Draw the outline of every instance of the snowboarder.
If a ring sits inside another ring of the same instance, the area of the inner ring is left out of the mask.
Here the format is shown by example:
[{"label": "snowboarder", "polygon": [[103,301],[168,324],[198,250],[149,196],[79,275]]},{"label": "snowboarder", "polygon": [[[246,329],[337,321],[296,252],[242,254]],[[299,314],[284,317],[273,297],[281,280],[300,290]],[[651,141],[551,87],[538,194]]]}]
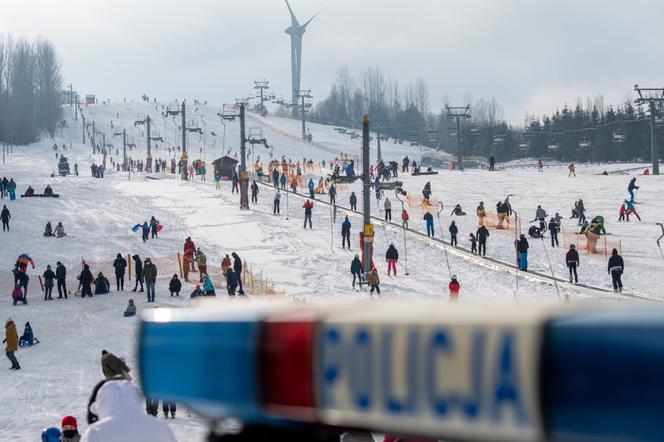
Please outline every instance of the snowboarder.
[{"label": "snowboarder", "polygon": [[478,254],[484,256],[486,255],[486,243],[487,239],[490,235],[490,234],[487,228],[483,225],[477,230],[476,234],[479,244]]},{"label": "snowboarder", "polygon": [[558,224],[555,222],[555,218],[551,218],[548,225],[549,232],[551,240],[552,247],[560,246],[559,245],[558,236],[559,228]]},{"label": "snowboarder", "polygon": [[280,204],[281,194],[278,188],[277,190],[274,197],[273,204],[273,214],[278,215],[276,214],[280,214]]},{"label": "snowboarder", "polygon": [[172,278],[169,283],[169,288],[170,296],[179,296],[182,288],[182,284],[180,280],[179,279],[177,274],[174,274]]},{"label": "snowboarder", "polygon": [[127,366],[123,360],[119,358],[115,355],[105,350],[102,350],[101,362],[101,366],[103,374],[106,379],[110,379],[119,376],[123,377],[128,378],[131,369]]},{"label": "snowboarder", "polygon": [[370,287],[370,294],[373,294],[374,290],[376,291],[379,296],[380,294],[380,290],[379,286],[380,282],[378,273],[376,269],[377,268],[372,268],[372,269],[368,276],[367,277],[367,281]]},{"label": "snowboarder", "polygon": [[623,285],[621,279],[622,275],[624,271],[624,262],[622,257],[618,253],[617,249],[613,248],[611,256],[608,262],[608,273],[611,275],[612,279],[613,288],[614,292],[622,292]]},{"label": "snowboarder", "polygon": [[451,280],[448,286],[448,288],[450,296],[450,301],[452,302],[456,302],[458,298],[460,289],[460,283],[458,282],[457,275],[451,275]]},{"label": "snowboarder", "polygon": [[52,290],[54,285],[55,273],[51,270],[51,265],[47,265],[47,269],[42,276],[44,279],[44,300],[52,300]]},{"label": "snowboarder", "polygon": [[635,190],[638,190],[640,187],[635,184],[636,180],[636,177],[633,177],[630,181],[629,185],[628,186],[628,192],[630,195],[630,201],[634,203],[635,194]]},{"label": "snowboarder", "polygon": [[313,204],[308,198],[302,207],[305,209],[304,228],[305,229],[306,229],[307,221],[309,222],[309,226],[311,230],[312,228],[312,214]]},{"label": "snowboarder", "polygon": [[53,236],[53,231],[52,226],[50,221],[46,223],[43,236],[45,237],[49,237]]},{"label": "snowboarder", "polygon": [[385,216],[385,220],[391,222],[391,203],[388,196],[385,200],[384,202]]},{"label": "snowboarder", "polygon": [[5,230],[9,232],[9,221],[11,217],[10,212],[6,206],[7,205],[3,205],[3,208],[1,213],[0,214],[0,219],[2,222],[3,233]]},{"label": "snowboarder", "polygon": [[430,212],[426,212],[423,217],[423,218],[426,222],[427,236],[429,237],[433,237],[435,236],[434,231],[434,223],[432,214]]},{"label": "snowboarder", "polygon": [[116,284],[116,291],[124,290],[124,281],[125,271],[127,266],[127,262],[120,253],[118,253],[113,263],[113,266],[115,270]]},{"label": "snowboarder", "polygon": [[9,368],[13,370],[18,370],[21,368],[17,359],[14,354],[18,349],[18,335],[15,323],[11,317],[9,317],[6,322],[5,327],[5,339],[2,341],[7,345],[5,347],[6,355],[12,364],[13,365]]},{"label": "snowboarder", "polygon": [[449,226],[450,238],[450,244],[455,248],[458,244],[457,240],[458,228],[456,225],[454,219]]},{"label": "snowboarder", "polygon": [[131,291],[136,292],[139,284],[140,284],[140,292],[144,292],[143,279],[143,263],[140,258],[138,254],[131,256],[135,263],[135,288]]},{"label": "snowboarder", "polygon": [[64,294],[64,298],[67,299],[67,295],[68,295],[66,287],[66,268],[59,260],[56,264],[56,272],[55,270],[58,292],[58,299],[62,299]]},{"label": "snowboarder", "polygon": [[350,208],[352,211],[356,211],[357,209],[357,197],[354,192],[351,192],[350,199]]},{"label": "snowboarder", "polygon": [[124,317],[128,317],[135,316],[137,312],[137,310],[134,302],[133,299],[130,299],[126,308],[123,314]]},{"label": "snowboarder", "polygon": [[19,347],[30,346],[39,343],[39,340],[34,338],[34,333],[29,321],[26,321],[23,334],[19,339]]},{"label": "snowboarder", "polygon": [[352,287],[354,288],[355,287],[356,279],[356,277],[359,285],[361,282],[362,267],[362,263],[360,259],[359,260],[359,255],[356,254],[352,262],[351,261],[351,266],[350,270],[353,277]]},{"label": "snowboarder", "polygon": [[529,244],[527,239],[524,234],[521,234],[519,238],[516,242],[516,246],[517,254],[518,258],[519,270],[523,271],[527,271],[528,267],[528,254]]},{"label": "snowboarder", "polygon": [[569,272],[569,282],[572,283],[574,277],[574,283],[578,283],[577,269],[580,265],[579,255],[574,244],[571,244],[567,253],[566,254],[566,264],[568,268]]},{"label": "snowboarder", "polygon": [[342,249],[345,249],[346,243],[347,243],[349,251],[351,249],[350,242],[350,237],[351,223],[349,220],[348,216],[346,216],[342,225],[341,233],[342,237]]},{"label": "snowboarder", "polygon": [[155,302],[155,286],[157,275],[157,267],[152,263],[150,258],[146,258],[144,261],[143,272],[143,276],[145,280],[146,289],[147,295],[147,302]]},{"label": "snowboarder", "polygon": [[473,254],[477,254],[477,240],[475,234],[471,232],[469,235],[469,240],[471,243],[471,253]]},{"label": "snowboarder", "polygon": [[87,295],[92,298],[92,290],[91,286],[94,278],[90,270],[89,265],[85,264],[83,269],[77,278],[79,280],[79,284],[81,288],[81,297],[83,298]]},{"label": "snowboarder", "polygon": [[390,276],[391,269],[394,273],[394,276],[396,276],[396,266],[398,259],[398,252],[394,245],[394,243],[390,243],[390,245],[386,253],[386,259],[388,266],[388,276]]}]

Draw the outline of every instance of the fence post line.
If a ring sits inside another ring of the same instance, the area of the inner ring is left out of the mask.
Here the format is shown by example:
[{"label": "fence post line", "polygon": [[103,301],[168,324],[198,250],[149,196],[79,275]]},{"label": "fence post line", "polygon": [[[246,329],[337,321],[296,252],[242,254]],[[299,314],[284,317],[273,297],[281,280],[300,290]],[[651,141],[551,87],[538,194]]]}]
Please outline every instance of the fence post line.
[{"label": "fence post line", "polygon": [[176,255],[177,257],[179,270],[180,278],[184,278],[183,271],[182,263],[181,258],[180,252],[177,252]]}]

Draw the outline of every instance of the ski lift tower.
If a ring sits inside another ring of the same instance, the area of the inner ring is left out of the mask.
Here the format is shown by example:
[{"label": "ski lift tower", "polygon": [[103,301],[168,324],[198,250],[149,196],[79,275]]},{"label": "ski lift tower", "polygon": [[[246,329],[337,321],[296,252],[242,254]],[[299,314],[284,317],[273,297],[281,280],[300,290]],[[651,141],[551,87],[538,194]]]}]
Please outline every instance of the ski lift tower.
[{"label": "ski lift tower", "polygon": [[313,97],[311,94],[311,89],[307,90],[299,90],[298,97],[301,101],[300,109],[301,109],[302,133],[302,138],[306,140],[307,139],[306,128],[306,120],[305,116],[306,114],[306,109],[312,107],[311,102],[305,102],[305,99],[308,100],[312,99]]},{"label": "ski lift tower", "polygon": [[236,105],[230,105],[224,104],[223,107],[222,113],[218,114],[223,120],[227,120],[234,121],[236,117],[239,118],[240,124],[240,151],[241,155],[240,170],[240,208],[243,210],[249,210],[248,191],[248,174],[246,170],[246,146],[247,140],[245,132],[245,110],[248,100],[249,99],[236,99]]},{"label": "ski lift tower", "polygon": [[633,89],[638,93],[639,97],[635,100],[637,105],[649,104],[651,129],[651,148],[652,170],[652,175],[659,175],[659,165],[658,154],[656,144],[656,134],[655,130],[656,124],[656,104],[664,102],[664,88],[641,88],[637,83]]},{"label": "ski lift tower", "polygon": [[187,128],[186,121],[186,105],[183,99],[181,107],[176,103],[171,104],[167,110],[165,116],[181,114],[182,138],[181,161],[181,176],[182,180],[188,180],[187,167],[187,163],[188,157],[186,147]]},{"label": "ski lift tower", "polygon": [[259,90],[260,98],[260,112],[262,116],[265,112],[265,109],[264,102],[270,99],[270,97],[265,97],[264,95],[264,91],[268,89],[269,89],[269,81],[265,80],[259,81],[254,81],[254,89]]},{"label": "ski lift tower", "polygon": [[456,122],[457,151],[458,170],[463,171],[463,159],[461,139],[461,128],[460,119],[467,119],[471,117],[469,112],[470,106],[456,107],[445,105],[449,117],[455,118]]},{"label": "ski lift tower", "polygon": [[149,115],[143,114],[139,114],[133,126],[144,125],[146,126],[147,155],[146,164],[146,172],[152,172],[151,139],[151,119]]}]

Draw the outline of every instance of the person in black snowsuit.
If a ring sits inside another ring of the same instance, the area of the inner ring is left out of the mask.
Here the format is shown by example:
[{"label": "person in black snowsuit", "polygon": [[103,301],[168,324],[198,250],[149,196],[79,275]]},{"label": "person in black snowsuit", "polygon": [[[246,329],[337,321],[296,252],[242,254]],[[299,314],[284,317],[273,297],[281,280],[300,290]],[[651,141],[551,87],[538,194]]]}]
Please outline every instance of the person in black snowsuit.
[{"label": "person in black snowsuit", "polygon": [[353,288],[355,287],[356,279],[356,277],[359,284],[361,282],[362,266],[361,260],[359,259],[359,255],[355,255],[355,256],[351,264],[351,266],[350,270],[353,276],[353,280],[352,284]]},{"label": "person in black snowsuit", "polygon": [[578,280],[577,267],[580,267],[579,255],[574,244],[571,244],[568,251],[566,255],[566,263],[569,270],[569,282],[572,283],[574,278],[574,282],[578,284]]},{"label": "person in black snowsuit", "polygon": [[139,284],[140,284],[140,292],[144,292],[143,279],[143,264],[139,256],[140,255],[133,255],[132,258],[135,262],[135,279],[136,283],[134,288],[132,291],[136,292]]},{"label": "person in black snowsuit", "polygon": [[228,295],[231,296],[235,296],[238,283],[238,278],[237,278],[235,273],[232,268],[228,268],[226,274],[227,287]]},{"label": "person in black snowsuit", "polygon": [[89,267],[86,263],[81,273],[78,277],[79,282],[81,286],[81,297],[83,298],[87,295],[92,298],[92,292],[91,285],[94,279]]},{"label": "person in black snowsuit", "polygon": [[273,182],[274,187],[277,188],[279,187],[279,173],[276,167],[273,170],[272,174]]},{"label": "person in black snowsuit", "polygon": [[64,294],[64,298],[67,299],[66,276],[66,268],[59,260],[56,264],[56,272],[55,270],[58,292],[58,299],[62,299]]},{"label": "person in black snowsuit", "polygon": [[251,189],[251,199],[252,203],[256,203],[258,202],[257,198],[258,198],[259,189],[257,184],[255,180],[252,182]]},{"label": "person in black snowsuit", "polygon": [[611,256],[608,262],[608,272],[611,276],[613,285],[614,292],[622,292],[623,285],[621,279],[621,277],[624,271],[624,262],[623,258],[619,255],[617,249],[613,248]]},{"label": "person in black snowsuit", "polygon": [[476,231],[476,236],[478,240],[479,246],[478,250],[478,254],[484,256],[486,255],[486,243],[487,239],[490,235],[488,229],[483,225]]},{"label": "person in black snowsuit", "polygon": [[424,187],[422,192],[423,196],[426,200],[429,200],[431,195],[431,186],[430,182],[427,182]]},{"label": "person in black snowsuit", "polygon": [[3,208],[1,213],[0,214],[0,219],[2,222],[3,232],[6,231],[4,230],[9,231],[9,220],[11,217],[10,213],[6,205],[3,205]]},{"label": "person in black snowsuit", "polygon": [[357,197],[354,192],[352,192],[350,198],[350,208],[352,211],[356,211],[357,209]]},{"label": "person in black snowsuit", "polygon": [[548,223],[549,235],[550,233],[552,247],[554,247],[559,246],[558,235],[559,227],[554,218],[551,218],[549,224]]},{"label": "person in black snowsuit", "polygon": [[348,216],[346,216],[344,221],[342,224],[341,234],[342,236],[342,248],[345,249],[346,244],[348,244],[348,248],[350,251],[350,238],[351,224],[349,220]]},{"label": "person in black snowsuit", "polygon": [[119,252],[116,258],[114,261],[113,266],[115,269],[116,283],[116,287],[117,291],[124,290],[124,281],[125,271],[127,266],[127,262]]},{"label": "person in black snowsuit", "polygon": [[457,241],[458,227],[456,226],[455,221],[452,221],[449,227],[450,237],[450,241],[451,245],[456,247],[457,245]]},{"label": "person in black snowsuit", "polygon": [[489,171],[494,171],[495,169],[495,159],[493,155],[491,155],[489,161]]},{"label": "person in black snowsuit", "polygon": [[239,288],[238,295],[244,295],[243,287],[242,282],[242,276],[243,264],[241,258],[237,255],[238,254],[234,252],[231,254],[234,260],[233,263],[233,269],[236,276],[237,282]]},{"label": "person in black snowsuit", "polygon": [[172,278],[169,283],[169,286],[170,296],[179,296],[180,290],[181,292],[182,285],[181,281],[179,279],[177,274],[174,274]]},{"label": "person in black snowsuit", "polygon": [[47,265],[47,270],[43,273],[44,283],[44,300],[52,300],[52,291],[54,284],[54,280],[56,276],[52,270],[50,265]]}]

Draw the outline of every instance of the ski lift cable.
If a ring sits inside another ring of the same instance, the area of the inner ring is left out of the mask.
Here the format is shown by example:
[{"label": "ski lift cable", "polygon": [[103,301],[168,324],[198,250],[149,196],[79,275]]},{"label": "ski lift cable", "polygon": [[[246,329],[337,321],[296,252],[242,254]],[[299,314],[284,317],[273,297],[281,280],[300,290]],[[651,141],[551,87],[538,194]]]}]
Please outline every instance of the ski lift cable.
[{"label": "ski lift cable", "polygon": [[542,236],[541,236],[541,241],[545,254],[548,264],[556,290],[557,294],[559,300],[561,300],[561,297],[558,285],[552,266],[544,241],[544,237]]},{"label": "ski lift cable", "polygon": [[664,224],[660,223],[655,223],[661,228],[662,232],[662,235],[657,239],[657,243],[660,253],[662,256],[663,259],[664,257],[664,253],[662,250],[660,243],[662,239],[663,237],[664,239]]},{"label": "ski lift cable", "polygon": [[440,207],[440,210],[438,210],[437,215],[442,243],[444,251],[447,266],[448,272],[450,278],[450,280],[452,275],[449,260],[449,258],[443,234],[442,223],[441,224],[440,214],[444,209],[443,203],[439,201],[436,207]]},{"label": "ski lift cable", "polygon": [[[403,219],[402,220],[403,236],[404,244],[405,266],[405,275],[407,276],[409,275],[408,268],[407,241],[406,240],[406,228]],[[403,212],[405,211],[405,207],[404,202],[400,197],[399,199],[399,189],[395,189],[395,197],[401,204],[402,209],[402,213],[401,215],[403,218]]]}]

